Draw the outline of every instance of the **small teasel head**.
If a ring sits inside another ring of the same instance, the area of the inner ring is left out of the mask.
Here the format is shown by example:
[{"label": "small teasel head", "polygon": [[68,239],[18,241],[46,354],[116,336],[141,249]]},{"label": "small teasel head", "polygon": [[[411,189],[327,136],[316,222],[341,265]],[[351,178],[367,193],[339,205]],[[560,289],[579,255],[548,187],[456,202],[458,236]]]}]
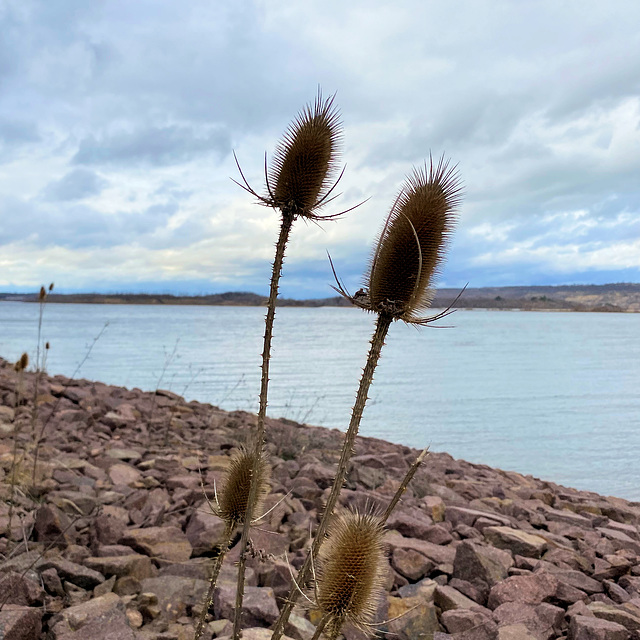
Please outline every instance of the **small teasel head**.
[{"label": "small teasel head", "polygon": [[384,551],[384,528],[380,518],[370,513],[346,512],[335,517],[328,529],[328,537],[321,548],[318,558],[318,573],[316,583],[316,603],[322,615],[328,619],[327,630],[328,637],[332,638],[336,637],[344,623],[350,623],[366,632],[376,612],[378,602],[382,595],[385,572],[388,565]]},{"label": "small teasel head", "polygon": [[29,358],[28,353],[24,352],[14,365],[14,370],[17,372],[21,372],[27,369],[29,362]]},{"label": "small teasel head", "polygon": [[349,295],[338,282],[338,291],[358,306],[369,311],[388,314],[393,319],[418,324],[426,324],[433,319],[420,317],[420,312],[429,307],[434,294],[434,280],[443,261],[448,239],[455,225],[457,208],[460,203],[462,190],[457,169],[442,157],[435,166],[432,159],[423,167],[415,168],[403,184],[379,235],[365,280],[364,287],[353,296]]},{"label": "small teasel head", "polygon": [[52,281],[49,285],[48,290],[49,292],[53,291],[54,287],[54,283]]},{"label": "small teasel head", "polygon": [[[218,500],[217,515],[231,527],[243,524],[250,491],[252,471],[255,454],[241,447],[233,453]],[[258,462],[258,499],[256,512],[260,509],[261,504],[269,493],[271,469],[264,453],[262,453]]]},{"label": "small teasel head", "polygon": [[41,302],[45,300],[47,293],[47,292],[44,286],[41,286],[38,298]]}]

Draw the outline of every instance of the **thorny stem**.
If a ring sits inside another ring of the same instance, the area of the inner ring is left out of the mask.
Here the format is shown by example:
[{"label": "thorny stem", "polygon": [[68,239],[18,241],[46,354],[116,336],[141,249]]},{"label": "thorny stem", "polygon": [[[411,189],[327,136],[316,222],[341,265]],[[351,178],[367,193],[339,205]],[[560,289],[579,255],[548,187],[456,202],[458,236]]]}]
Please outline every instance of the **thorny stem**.
[{"label": "thorny stem", "polygon": [[330,617],[325,615],[320,621],[317,626],[314,634],[311,640],[319,640],[326,625]]},{"label": "thorny stem", "polygon": [[381,518],[382,525],[385,523],[394,509],[397,505],[416,472],[426,456],[429,448],[425,448],[419,455],[408,470],[402,482],[398,488],[393,498],[387,507]]},{"label": "thorny stem", "polygon": [[265,328],[262,359],[262,369],[259,408],[256,429],[254,435],[254,452],[251,478],[252,478],[240,543],[240,555],[238,565],[238,578],[234,619],[233,640],[238,640],[240,632],[241,617],[244,592],[244,583],[249,532],[258,495],[258,483],[255,481],[259,474],[259,465],[264,443],[265,421],[266,416],[271,346],[274,317],[279,284],[286,245],[295,215],[285,209],[282,213],[282,221],[273,265],[267,313],[265,321]]},{"label": "thorny stem", "polygon": [[292,588],[281,611],[272,636],[272,640],[279,640],[283,635],[285,626],[298,598],[298,588],[302,590],[310,577],[312,564],[317,555],[324,538],[329,522],[345,480],[349,461],[352,455],[363,411],[368,397],[368,393],[386,336],[392,320],[392,316],[387,314],[380,314],[377,320],[376,327],[370,343],[371,344],[366,364],[362,374],[348,429],[346,435],[336,475],[319,525],[312,543],[311,549],[305,561],[298,574],[297,585]]},{"label": "thorny stem", "polygon": [[220,548],[219,554],[216,558],[212,569],[212,573],[208,590],[204,606],[199,618],[195,633],[194,640],[199,640],[203,632],[207,614],[213,602],[215,588],[220,571],[226,554],[230,546],[233,536],[234,526],[227,524],[223,536],[224,543]]}]

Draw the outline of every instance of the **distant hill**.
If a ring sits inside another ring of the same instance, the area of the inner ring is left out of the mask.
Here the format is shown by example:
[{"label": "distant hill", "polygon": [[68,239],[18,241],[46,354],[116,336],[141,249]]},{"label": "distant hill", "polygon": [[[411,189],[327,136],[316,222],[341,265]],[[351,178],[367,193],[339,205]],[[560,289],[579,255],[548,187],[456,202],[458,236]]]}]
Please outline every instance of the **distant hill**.
[{"label": "distant hill", "polygon": [[[539,286],[524,286],[467,288],[453,307],[461,308],[592,311],[629,312],[640,312],[640,284],[620,283],[603,285]],[[266,306],[267,297],[249,292],[228,292],[201,296],[179,296],[160,294],[103,294],[89,293],[64,295],[53,293],[47,297],[48,302],[55,303],[186,305],[245,306]],[[311,307],[334,306],[351,306],[342,298],[337,296],[323,299],[298,300],[282,298],[278,302],[279,306]],[[449,306],[461,291],[457,289],[438,289],[432,305],[435,309]],[[19,294],[10,293],[0,293],[0,300],[11,301],[38,302],[38,293]]]}]

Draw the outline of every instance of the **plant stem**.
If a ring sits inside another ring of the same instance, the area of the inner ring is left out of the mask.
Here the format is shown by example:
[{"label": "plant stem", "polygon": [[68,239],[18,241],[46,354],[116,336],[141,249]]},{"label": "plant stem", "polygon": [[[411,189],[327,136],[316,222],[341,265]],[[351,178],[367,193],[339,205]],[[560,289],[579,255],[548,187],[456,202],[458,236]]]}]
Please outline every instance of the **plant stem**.
[{"label": "plant stem", "polygon": [[320,621],[317,626],[313,636],[310,640],[319,640],[320,637],[329,619],[329,618],[326,614]]},{"label": "plant stem", "polygon": [[394,496],[381,518],[382,524],[386,523],[387,520],[394,509],[397,505],[416,472],[426,456],[428,451],[428,447],[423,450],[412,464],[406,474],[402,482],[398,488]]},{"label": "plant stem", "polygon": [[282,214],[282,221],[273,264],[267,312],[265,322],[265,328],[262,359],[262,367],[259,409],[253,445],[254,451],[251,485],[247,505],[240,543],[240,555],[238,565],[238,578],[234,619],[233,639],[238,640],[240,631],[246,562],[249,532],[258,495],[258,484],[256,480],[259,474],[259,465],[264,443],[264,439],[269,377],[269,368],[273,327],[278,290],[285,250],[289,235],[294,219],[294,215],[283,209]]},{"label": "plant stem", "polygon": [[392,320],[392,316],[385,314],[379,314],[377,320],[376,327],[370,343],[370,348],[366,364],[362,374],[348,429],[346,434],[336,475],[320,522],[309,553],[298,574],[297,586],[293,586],[283,606],[272,636],[272,640],[279,640],[283,635],[285,626],[302,589],[310,577],[312,565],[324,540],[325,535],[329,522],[345,480],[349,461],[353,451],[363,411],[368,397],[368,393],[386,336]]},{"label": "plant stem", "polygon": [[199,640],[203,632],[207,614],[213,602],[215,586],[225,557],[231,543],[234,527],[227,524],[224,533],[224,542],[220,550],[219,554],[216,558],[212,569],[212,573],[208,590],[204,606],[197,625],[195,633],[194,640]]}]

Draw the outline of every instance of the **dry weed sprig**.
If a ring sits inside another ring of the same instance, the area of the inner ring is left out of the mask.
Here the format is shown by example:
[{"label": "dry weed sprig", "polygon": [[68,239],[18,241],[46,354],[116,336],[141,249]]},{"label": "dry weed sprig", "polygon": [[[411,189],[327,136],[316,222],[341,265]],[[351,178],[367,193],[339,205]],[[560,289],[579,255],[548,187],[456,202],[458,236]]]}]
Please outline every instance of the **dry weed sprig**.
[{"label": "dry weed sprig", "polygon": [[456,209],[460,202],[461,188],[456,167],[450,168],[448,161],[442,157],[435,167],[432,160],[423,169],[415,169],[402,187],[379,235],[365,282],[365,288],[351,297],[337,279],[337,291],[356,305],[378,315],[366,363],[360,381],[335,478],[324,511],[309,552],[298,574],[297,584],[293,587],[276,623],[272,640],[280,639],[300,591],[309,581],[314,558],[318,555],[344,482],[375,369],[391,323],[396,320],[419,325],[426,325],[445,314],[439,314],[430,318],[420,317],[419,312],[425,309],[431,299],[429,292],[435,274],[443,258],[446,241],[454,226]]},{"label": "dry weed sprig", "polygon": [[[260,196],[250,187],[238,163],[238,167],[244,183],[239,185],[257,198],[260,203],[279,210],[282,220],[273,264],[266,318],[262,357],[260,394],[258,417],[252,443],[255,463],[263,449],[268,390],[271,346],[275,309],[285,251],[293,222],[299,217],[314,220],[323,219],[315,212],[331,200],[330,196],[341,176],[330,186],[338,162],[341,125],[338,111],[334,105],[334,96],[325,100],[319,91],[315,103],[304,108],[289,127],[277,147],[271,169],[267,170],[265,157],[265,176],[267,196]],[[249,530],[258,497],[258,486],[252,481],[244,519],[241,539],[233,635],[234,640],[238,640],[240,631]],[[258,478],[258,469],[253,467],[252,478]]]},{"label": "dry weed sprig", "polygon": [[13,423],[13,447],[10,480],[11,487],[6,535],[9,546],[12,542],[12,526],[16,484],[17,469],[19,465],[18,456],[18,438],[20,429],[17,422],[17,412],[22,400],[24,376],[24,372],[27,368],[29,363],[29,357],[25,351],[13,366],[17,376],[15,394],[15,401]]}]

